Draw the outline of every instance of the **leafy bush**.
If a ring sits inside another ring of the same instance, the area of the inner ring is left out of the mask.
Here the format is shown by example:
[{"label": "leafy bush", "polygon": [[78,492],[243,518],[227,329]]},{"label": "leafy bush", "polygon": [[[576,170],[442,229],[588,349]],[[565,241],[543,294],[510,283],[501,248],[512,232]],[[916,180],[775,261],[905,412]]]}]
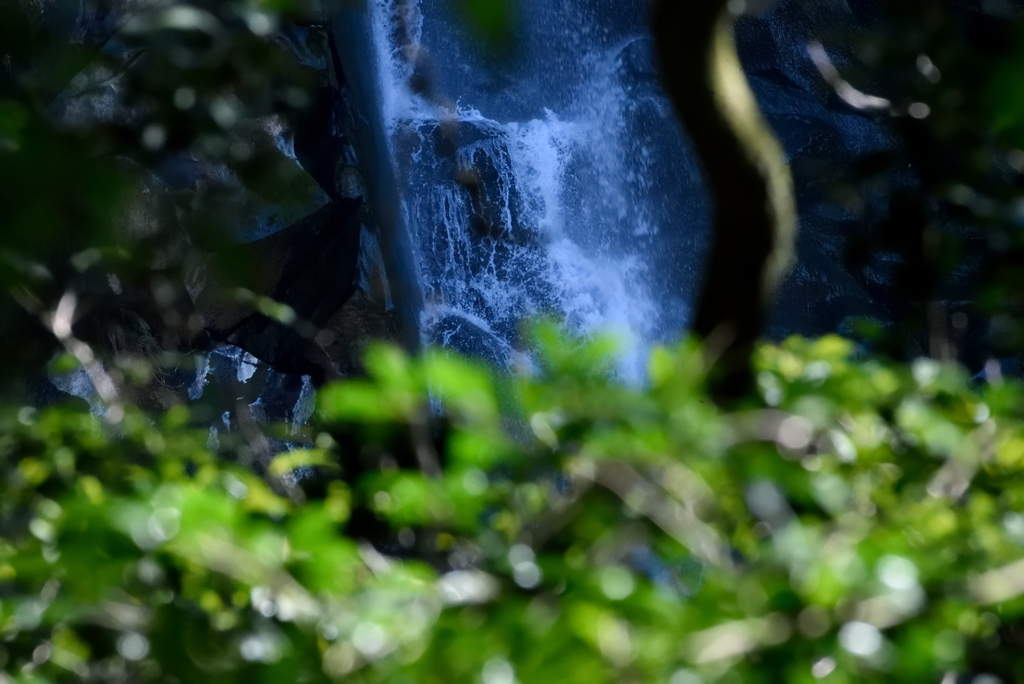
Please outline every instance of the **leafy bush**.
[{"label": "leafy bush", "polygon": [[612,344],[563,338],[553,327],[540,327],[536,365],[502,377],[447,353],[412,360],[393,348],[376,348],[367,359],[370,376],[323,389],[308,448],[280,455],[262,477],[209,450],[207,432],[191,427],[185,408],[152,420],[129,408],[117,427],[75,408],[6,408],[1,415],[0,661],[6,682],[127,681],[600,682],[955,681],[955,673],[994,673],[1008,681],[1024,676],[1019,654],[1024,600],[1024,392],[1015,381],[976,383],[955,367],[920,359],[910,367],[855,357],[850,343],[836,336],[761,347],[757,356],[759,394],[729,412],[712,405],[703,390],[705,359],[694,343],[652,352],[648,388],[625,388],[614,380]]}]

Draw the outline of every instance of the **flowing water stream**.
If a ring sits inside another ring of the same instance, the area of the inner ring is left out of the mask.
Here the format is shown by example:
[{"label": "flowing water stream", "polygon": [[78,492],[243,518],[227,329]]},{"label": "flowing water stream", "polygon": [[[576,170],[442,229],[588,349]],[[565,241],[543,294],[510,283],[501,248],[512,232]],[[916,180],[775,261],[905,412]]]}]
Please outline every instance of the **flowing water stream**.
[{"label": "flowing water stream", "polygon": [[363,26],[375,54],[374,73],[361,75],[379,121],[379,137],[397,183],[395,224],[408,235],[406,262],[420,298],[416,323],[423,344],[440,344],[504,365],[520,349],[519,329],[526,316],[553,313],[581,333],[612,332],[623,340],[622,374],[633,381],[642,377],[642,360],[650,343],[675,337],[684,329],[700,272],[708,216],[698,171],[669,104],[659,88],[641,0],[611,3],[607,0],[527,0],[518,5],[515,48],[495,58],[452,13],[448,0],[371,0]]}]

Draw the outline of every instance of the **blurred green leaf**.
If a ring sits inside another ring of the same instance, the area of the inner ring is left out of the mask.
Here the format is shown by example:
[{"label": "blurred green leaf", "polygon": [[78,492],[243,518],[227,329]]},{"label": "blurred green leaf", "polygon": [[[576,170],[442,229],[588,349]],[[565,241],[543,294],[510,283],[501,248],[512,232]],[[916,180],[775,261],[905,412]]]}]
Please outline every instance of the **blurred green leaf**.
[{"label": "blurred green leaf", "polygon": [[329,453],[322,449],[301,449],[284,453],[275,457],[270,464],[268,471],[271,474],[279,477],[300,469],[316,466],[320,466],[337,469],[339,466]]},{"label": "blurred green leaf", "polygon": [[462,12],[469,26],[493,46],[504,46],[510,40],[512,32],[513,9],[512,0],[458,0]]},{"label": "blurred green leaf", "polygon": [[20,145],[20,135],[28,120],[28,114],[20,104],[10,100],[0,100],[0,152],[6,152],[17,151]]}]

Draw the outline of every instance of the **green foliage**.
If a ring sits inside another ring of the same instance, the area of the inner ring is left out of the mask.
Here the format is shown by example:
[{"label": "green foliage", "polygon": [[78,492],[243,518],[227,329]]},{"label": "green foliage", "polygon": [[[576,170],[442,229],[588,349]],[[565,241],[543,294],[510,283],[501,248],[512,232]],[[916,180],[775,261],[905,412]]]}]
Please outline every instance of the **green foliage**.
[{"label": "green foliage", "polygon": [[[730,412],[717,408],[705,397],[703,353],[692,343],[653,351],[648,388],[624,388],[614,378],[610,345],[564,338],[551,326],[538,328],[535,365],[509,378],[440,351],[419,360],[380,346],[368,356],[369,379],[342,382],[320,392],[312,449],[281,454],[261,477],[208,451],[206,433],[191,428],[184,408],[155,421],[129,409],[117,427],[70,408],[7,408],[1,415],[0,663],[14,681],[357,681],[772,682],[939,681],[947,671],[992,671],[1009,680],[1024,676],[1015,657],[1024,610],[1024,393],[1017,383],[974,385],[959,368],[921,359],[910,367],[854,357],[852,344],[836,336],[761,347],[757,356],[758,393]],[[414,465],[402,468],[396,434],[407,434]]]}]

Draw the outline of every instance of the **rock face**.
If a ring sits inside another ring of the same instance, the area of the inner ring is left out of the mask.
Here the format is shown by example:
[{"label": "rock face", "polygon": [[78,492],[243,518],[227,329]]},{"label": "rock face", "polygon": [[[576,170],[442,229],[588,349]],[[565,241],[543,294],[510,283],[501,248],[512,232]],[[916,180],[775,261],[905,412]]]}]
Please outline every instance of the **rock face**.
[{"label": "rock face", "polygon": [[862,217],[838,204],[832,194],[835,183],[851,169],[856,160],[892,149],[896,144],[878,115],[857,110],[845,104],[831,92],[807,54],[807,42],[851,33],[865,20],[846,1],[830,0],[816,4],[786,0],[760,16],[746,16],[738,20],[736,30],[737,47],[747,76],[766,117],[785,148],[793,174],[800,222],[796,264],[778,294],[776,310],[769,323],[769,335],[778,339],[790,334],[818,335],[843,329],[852,317],[886,318],[884,304],[875,299],[863,277],[849,270],[845,257],[849,239],[857,234]]},{"label": "rock face", "polygon": [[[291,104],[278,111],[246,114],[248,103],[231,104],[174,83],[143,109],[136,94],[150,87],[122,36],[125,21],[140,10],[132,1],[111,5],[52,0],[41,5],[40,29],[57,43],[81,44],[102,50],[110,66],[86,70],[51,105],[52,116],[66,129],[109,131],[113,140],[128,140],[118,164],[135,185],[118,219],[121,242],[139,258],[137,271],[112,275],[100,266],[87,268],[75,282],[81,303],[75,334],[102,351],[145,362],[171,353],[181,369],[194,363],[197,372],[159,370],[132,400],[155,411],[185,401],[212,416],[224,415],[222,431],[253,420],[303,422],[316,383],[361,372],[362,351],[373,340],[397,340],[398,332],[371,216],[366,210],[361,165],[352,142],[353,128],[345,78],[338,66],[331,36],[319,26],[285,26],[267,50],[301,77],[285,95]],[[78,376],[55,379],[60,390],[90,399],[89,380]],[[267,97],[277,96],[268,84]]]},{"label": "rock face", "polygon": [[[852,319],[869,318],[884,326],[899,327],[916,314],[922,299],[940,296],[953,311],[971,299],[971,280],[978,271],[979,237],[967,228],[953,228],[960,220],[942,213],[921,183],[931,174],[926,157],[912,152],[913,143],[902,122],[885,111],[873,112],[852,108],[827,85],[808,54],[808,42],[820,41],[841,69],[858,34],[886,15],[883,4],[863,0],[782,0],[762,15],[742,17],[737,23],[737,42],[743,65],[764,112],[786,148],[793,173],[800,217],[799,260],[781,290],[768,333],[777,339],[791,334],[817,335],[834,331],[850,333]],[[929,293],[930,284],[902,279],[906,258],[913,258],[914,247],[901,256],[895,242],[914,239],[912,225],[920,218],[962,233],[963,245],[958,268]],[[1009,5],[954,0],[946,5],[962,18],[965,39],[972,40],[970,24],[982,15],[997,15]],[[960,352],[965,363],[983,363],[983,326],[971,322]],[[914,333],[912,324],[902,348],[892,347],[894,352],[913,355],[928,353],[923,333]],[[857,176],[868,168],[885,169],[884,181],[865,182]],[[914,197],[913,210],[907,208],[906,196]],[[854,263],[859,250],[862,263]]]},{"label": "rock face", "polygon": [[[248,271],[249,276],[234,280],[229,288],[211,278],[196,295],[196,306],[212,339],[241,348],[280,371],[313,376],[318,381],[337,373],[310,351],[317,335],[355,291],[361,226],[358,199],[342,199],[330,203],[290,227],[254,242],[220,250],[209,262],[228,272]],[[240,294],[235,288],[247,288]]]}]

